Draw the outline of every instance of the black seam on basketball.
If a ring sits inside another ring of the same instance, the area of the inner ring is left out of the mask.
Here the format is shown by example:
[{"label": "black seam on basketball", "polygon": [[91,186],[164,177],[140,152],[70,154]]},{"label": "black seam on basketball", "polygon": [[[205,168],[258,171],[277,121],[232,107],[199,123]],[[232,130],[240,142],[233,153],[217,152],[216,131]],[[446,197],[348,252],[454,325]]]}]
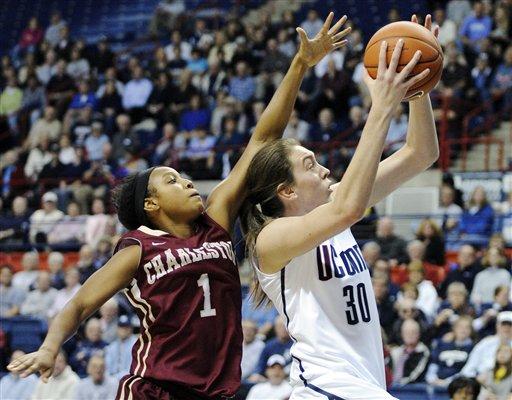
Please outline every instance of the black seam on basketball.
[{"label": "black seam on basketball", "polygon": [[[443,60],[444,59],[443,52],[436,48],[430,45],[429,43],[415,37],[405,37],[407,38],[414,39],[429,47],[433,50],[437,52],[437,56],[435,59],[423,61],[424,62],[435,62],[440,56]],[[389,39],[392,38],[404,38],[404,36],[391,36],[393,37],[388,37],[382,38],[378,41],[372,44],[372,45],[368,44],[365,50],[365,53],[372,47],[377,44],[383,40]],[[365,64],[366,67],[375,67],[375,69],[378,65],[379,64],[375,65],[369,66]],[[364,55],[363,57],[363,64],[364,62]],[[421,65],[421,62],[417,63]],[[378,62],[378,57],[377,60]]]},{"label": "black seam on basketball", "polygon": [[[429,42],[424,42],[424,41],[416,37],[412,36],[394,35],[395,36],[387,36],[379,39],[372,43],[370,39],[370,41],[367,45],[365,51],[369,48],[383,40],[395,38],[406,38],[419,40],[423,43],[429,44],[427,43]],[[442,48],[436,48],[437,51],[442,54]],[[378,32],[377,30],[376,34]]]}]

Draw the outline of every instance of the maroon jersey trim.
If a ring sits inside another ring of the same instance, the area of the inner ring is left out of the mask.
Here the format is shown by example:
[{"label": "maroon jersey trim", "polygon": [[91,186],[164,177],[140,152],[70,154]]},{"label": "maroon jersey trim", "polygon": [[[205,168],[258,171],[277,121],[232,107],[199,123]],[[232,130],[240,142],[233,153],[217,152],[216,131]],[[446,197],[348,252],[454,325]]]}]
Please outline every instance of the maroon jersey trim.
[{"label": "maroon jersey trim", "polygon": [[121,392],[118,397],[117,395],[115,400],[133,400],[132,389],[132,387],[137,381],[143,379],[137,376],[131,376],[125,377],[121,379],[123,379],[123,381],[120,385]]},{"label": "maroon jersey trim", "polygon": [[137,230],[150,235],[153,236],[160,236],[169,235],[169,233],[161,230],[155,230],[143,225],[142,225],[138,227]]},{"label": "maroon jersey trim", "polygon": [[154,322],[155,318],[152,311],[151,306],[147,301],[142,298],[140,290],[137,284],[137,280],[133,278],[130,289],[126,289],[125,292],[126,296],[132,305],[141,312],[142,316],[141,320],[144,328],[140,334],[138,344],[139,344],[136,357],[136,365],[133,374],[136,375],[145,376],[145,374],[147,367],[146,363],[151,345],[152,337],[149,328],[149,324]]}]

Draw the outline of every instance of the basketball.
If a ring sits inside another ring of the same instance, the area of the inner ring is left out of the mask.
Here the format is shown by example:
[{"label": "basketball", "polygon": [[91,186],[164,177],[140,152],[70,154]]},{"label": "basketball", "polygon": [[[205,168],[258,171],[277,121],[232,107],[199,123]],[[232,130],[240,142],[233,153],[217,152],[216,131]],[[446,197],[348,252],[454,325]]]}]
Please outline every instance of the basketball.
[{"label": "basketball", "polygon": [[377,75],[377,71],[381,41],[386,40],[388,44],[386,57],[388,66],[389,65],[395,45],[399,39],[404,39],[404,44],[398,65],[397,71],[401,71],[412,58],[418,49],[422,52],[421,58],[412,71],[411,76],[417,75],[427,68],[430,68],[430,73],[422,80],[410,88],[405,97],[406,99],[417,96],[422,96],[432,90],[441,78],[443,66],[443,51],[436,37],[426,28],[420,24],[407,21],[399,21],[387,25],[378,30],[369,41],[365,50],[364,59],[364,64],[370,76],[375,79]]}]

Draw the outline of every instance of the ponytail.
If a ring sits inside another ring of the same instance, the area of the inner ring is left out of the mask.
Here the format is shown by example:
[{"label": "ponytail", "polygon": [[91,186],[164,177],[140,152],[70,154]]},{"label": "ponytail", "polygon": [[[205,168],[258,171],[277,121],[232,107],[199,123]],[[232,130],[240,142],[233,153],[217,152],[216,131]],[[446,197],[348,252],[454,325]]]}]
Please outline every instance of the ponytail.
[{"label": "ponytail", "polygon": [[[257,268],[256,240],[262,229],[274,219],[283,216],[284,206],[277,194],[278,188],[281,184],[290,185],[294,183],[292,166],[289,160],[289,154],[292,147],[299,143],[292,139],[281,139],[273,142],[258,151],[251,162],[247,175],[247,196],[241,207],[240,214],[241,227],[246,239],[246,255],[253,268]],[[271,302],[262,289],[255,272],[253,278],[253,287],[251,294],[256,306],[267,305]]]}]

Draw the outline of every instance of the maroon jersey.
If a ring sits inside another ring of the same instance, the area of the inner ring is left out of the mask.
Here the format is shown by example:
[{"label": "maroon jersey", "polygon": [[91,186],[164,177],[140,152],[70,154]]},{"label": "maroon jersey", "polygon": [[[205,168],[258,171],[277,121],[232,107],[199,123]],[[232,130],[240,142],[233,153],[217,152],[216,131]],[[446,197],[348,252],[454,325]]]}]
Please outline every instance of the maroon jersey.
[{"label": "maroon jersey", "polygon": [[[241,314],[241,289],[238,270],[229,234],[204,213],[198,220],[198,230],[192,237],[185,239],[175,237],[163,231],[149,229],[144,226],[123,235],[116,246],[115,252],[134,244],[141,246],[142,252],[136,276],[124,291],[139,316],[141,331],[139,337],[132,350],[131,375],[186,387],[199,395],[210,397],[234,395],[240,385],[242,345]],[[128,385],[119,391],[130,391]]]}]

